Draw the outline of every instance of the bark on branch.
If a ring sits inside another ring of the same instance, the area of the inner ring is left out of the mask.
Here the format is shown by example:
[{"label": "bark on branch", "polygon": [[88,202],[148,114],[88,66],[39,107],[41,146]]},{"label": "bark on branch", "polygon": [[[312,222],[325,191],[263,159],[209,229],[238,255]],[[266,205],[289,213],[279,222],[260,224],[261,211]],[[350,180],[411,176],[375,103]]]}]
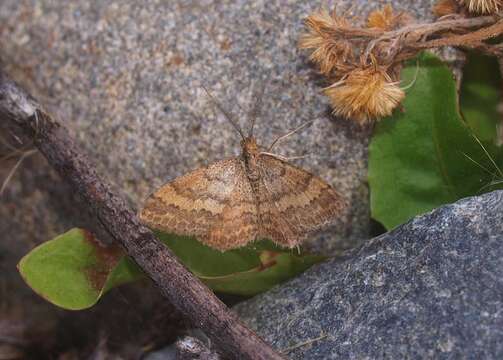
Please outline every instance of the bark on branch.
[{"label": "bark on branch", "polygon": [[196,326],[203,330],[225,357],[236,359],[281,359],[282,357],[252,331],[245,327],[229,309],[204,285],[184,267],[167,247],[162,244],[148,228],[141,224],[135,213],[128,208],[124,200],[112,192],[110,185],[100,178],[86,156],[79,150],[67,131],[63,126],[49,116],[34,99],[10,79],[0,69],[0,120],[16,126],[27,136],[33,139],[35,145],[45,156],[49,162],[83,199],[91,212],[112,237],[157,285],[163,295],[171,302]]}]

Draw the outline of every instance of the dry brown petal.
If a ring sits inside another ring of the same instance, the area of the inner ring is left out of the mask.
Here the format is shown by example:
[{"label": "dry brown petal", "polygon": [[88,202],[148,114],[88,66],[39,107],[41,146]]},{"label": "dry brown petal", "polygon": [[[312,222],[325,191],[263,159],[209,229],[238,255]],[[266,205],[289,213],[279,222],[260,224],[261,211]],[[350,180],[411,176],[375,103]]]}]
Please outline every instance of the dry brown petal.
[{"label": "dry brown petal", "polygon": [[322,8],[308,16],[305,21],[306,26],[311,29],[319,33],[330,33],[331,30],[337,30],[338,28],[350,26],[348,20],[343,17],[340,17],[336,15],[335,11],[329,12],[326,8]]},{"label": "dry brown petal", "polygon": [[466,6],[471,13],[485,14],[489,14],[496,13],[503,7],[503,2],[500,0],[457,0]]},{"label": "dry brown petal", "polygon": [[404,12],[396,13],[394,12],[392,7],[388,4],[380,10],[376,10],[370,13],[367,20],[367,27],[381,30],[388,31],[396,29],[401,26],[407,25],[413,21],[413,17],[409,14]]},{"label": "dry brown petal", "polygon": [[348,118],[353,119],[360,123],[367,123],[391,114],[405,96],[403,90],[399,87],[397,82],[393,82],[389,75],[383,70],[373,66],[365,69],[357,69],[347,74],[346,78],[339,81],[324,90],[325,94],[330,98],[334,114]]},{"label": "dry brown petal", "polygon": [[377,28],[383,30],[391,30],[396,27],[397,23],[397,16],[393,12],[391,5],[387,4],[389,5],[384,6],[381,10],[376,10],[371,12],[368,17],[367,22],[367,26],[370,28]]},{"label": "dry brown petal", "polygon": [[437,2],[433,8],[433,13],[438,17],[440,17],[448,15],[457,13],[460,11],[460,7],[459,3],[455,0],[439,0]]}]

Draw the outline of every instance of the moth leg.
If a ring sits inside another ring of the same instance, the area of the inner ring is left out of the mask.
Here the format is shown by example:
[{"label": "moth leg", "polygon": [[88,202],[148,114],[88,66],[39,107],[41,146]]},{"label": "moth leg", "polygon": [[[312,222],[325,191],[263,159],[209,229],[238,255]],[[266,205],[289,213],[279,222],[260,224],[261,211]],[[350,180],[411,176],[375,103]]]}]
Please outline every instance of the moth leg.
[{"label": "moth leg", "polygon": [[270,152],[276,144],[285,139],[298,132],[306,127],[310,125],[315,121],[313,120],[309,120],[311,121],[306,122],[294,129],[285,134],[280,136],[275,139],[267,149],[267,152]]},{"label": "moth leg", "polygon": [[301,159],[306,158],[312,156],[312,154],[309,154],[297,156],[293,156],[287,157],[282,155],[266,152],[260,152],[261,155],[267,155],[275,158],[279,160],[288,162],[288,161]]}]

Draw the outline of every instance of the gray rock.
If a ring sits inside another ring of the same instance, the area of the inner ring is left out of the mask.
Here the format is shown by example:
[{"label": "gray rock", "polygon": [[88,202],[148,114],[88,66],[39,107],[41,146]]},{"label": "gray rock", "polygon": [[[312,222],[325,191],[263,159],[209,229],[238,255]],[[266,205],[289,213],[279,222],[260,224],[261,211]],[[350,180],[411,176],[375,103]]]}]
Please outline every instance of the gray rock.
[{"label": "gray rock", "polygon": [[177,350],[175,344],[170,345],[163,348],[150,353],[144,357],[144,360],[177,360]]},{"label": "gray rock", "polygon": [[[312,127],[285,142],[277,151],[286,155],[314,154],[310,158],[299,160],[298,164],[320,175],[343,193],[351,205],[333,230],[313,241],[310,248],[327,252],[348,247],[369,236],[368,190],[366,184],[368,129],[358,127],[348,121],[317,115],[328,111],[328,102],[320,93],[321,80],[296,45],[300,33],[303,29],[302,19],[319,6],[319,2],[291,1],[191,1],[187,0],[142,2],[125,0],[55,2],[51,0],[32,1],[2,0],[0,4],[0,26],[1,60],[7,71],[27,88],[70,129],[102,173],[124,191],[134,206],[139,207],[148,194],[166,181],[209,162],[238,154],[240,139],[203,92],[202,84],[212,89],[215,97],[236,114],[242,124],[246,127],[245,110],[253,101],[253,92],[264,80],[267,84],[261,116],[256,127],[256,136],[266,145],[275,137],[317,116]],[[7,217],[6,210],[1,210],[3,226],[19,236],[20,231],[30,235],[28,241],[36,243],[51,238],[70,224],[79,224],[80,213],[74,209],[74,201],[65,189],[55,189],[51,196],[38,190],[44,186],[29,174],[50,173],[43,161],[29,163],[36,169],[13,178],[8,197],[24,200],[14,218]],[[332,2],[339,11],[362,22],[370,11],[383,6],[381,1],[341,1]],[[419,18],[431,18],[431,0],[393,1],[395,9],[409,11]],[[31,218],[33,208],[42,210],[35,223]]]},{"label": "gray rock", "polygon": [[[255,129],[259,141],[267,144],[275,137],[328,110],[328,101],[319,93],[322,82],[306,59],[306,55],[295,48],[302,26],[302,19],[319,6],[320,2],[272,0],[268,1],[151,0],[147,1],[119,0],[94,1],[2,0],[0,4],[0,65],[64,123],[96,164],[99,173],[104,175],[138,207],[149,193],[166,181],[208,162],[237,154],[239,139],[221,114],[216,111],[200,86],[204,83],[224,105],[233,110],[244,125],[245,108],[253,102],[253,91],[263,80],[268,82],[261,116]],[[37,297],[21,281],[15,268],[17,261],[33,247],[75,226],[87,226],[87,221],[73,193],[50,168],[40,154],[26,160],[12,179],[0,203],[0,270],[0,299],[25,305],[28,318],[37,309],[52,319],[61,313]],[[350,206],[334,229],[311,242],[312,249],[329,253],[339,248],[349,247],[367,238],[369,233],[368,189],[366,184],[368,129],[360,128],[345,120],[319,116],[312,126],[283,144],[277,151],[287,155],[315,154],[297,163],[329,181],[348,199]],[[329,1],[336,5],[339,13],[350,9],[348,16],[358,15],[362,22],[368,12],[383,5],[381,0]],[[408,10],[419,18],[431,18],[430,8],[433,0],[393,0],[395,9]],[[0,174],[3,180],[15,162],[2,163]],[[12,140],[0,130],[1,140]]]},{"label": "gray rock", "polygon": [[145,356],[144,360],[220,360],[221,358],[219,354],[210,348],[211,342],[204,334],[198,330],[192,330],[194,336],[185,336],[178,340],[174,343],[159,350],[152,352]]},{"label": "gray rock", "polygon": [[221,358],[218,354],[210,349],[207,344],[205,344],[200,340],[193,337],[187,336],[182,339],[176,342],[177,352],[177,359],[182,360],[220,360]]},{"label": "gray rock", "polygon": [[368,242],[361,248],[347,253],[345,257],[327,262],[311,269],[298,278],[237,306],[234,310],[255,330],[278,349],[284,351],[292,359],[502,359],[503,352],[503,191],[497,191],[478,197],[468,198],[416,218],[390,232]]}]

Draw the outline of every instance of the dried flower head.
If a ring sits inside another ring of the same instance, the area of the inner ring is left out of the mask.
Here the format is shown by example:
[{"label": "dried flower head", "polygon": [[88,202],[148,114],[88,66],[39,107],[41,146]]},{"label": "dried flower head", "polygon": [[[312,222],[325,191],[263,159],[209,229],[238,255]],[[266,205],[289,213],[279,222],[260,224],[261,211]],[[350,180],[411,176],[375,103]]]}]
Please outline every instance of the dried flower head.
[{"label": "dried flower head", "polygon": [[370,28],[375,28],[387,31],[387,30],[391,30],[397,27],[399,20],[400,15],[395,14],[392,7],[389,4],[385,6],[380,10],[376,10],[371,12],[368,17],[367,22],[367,26]]},{"label": "dried flower head", "polygon": [[366,123],[378,118],[390,115],[404,97],[404,91],[398,86],[398,82],[392,80],[385,70],[374,65],[370,67],[357,69],[347,74],[347,76],[324,90],[325,94],[330,98],[335,114],[356,120],[361,123]]},{"label": "dried flower head", "polygon": [[337,36],[337,29],[350,26],[346,19],[336,16],[335,12],[330,13],[327,9],[321,9],[306,18],[305,22],[308,32],[302,35],[299,42],[300,49],[311,49],[313,50],[310,56],[310,60],[317,64],[323,74],[328,75],[338,68],[343,66],[346,61],[353,56],[351,43]]},{"label": "dried flower head", "polygon": [[397,81],[403,61],[410,59],[423,50],[451,46],[460,46],[479,49],[491,54],[503,54],[500,42],[496,44],[486,40],[497,38],[503,34],[503,25],[499,16],[483,16],[478,18],[467,16],[467,10],[488,13],[503,10],[503,0],[439,0],[434,11],[441,16],[454,13],[458,16],[448,16],[431,23],[414,23],[413,17],[405,12],[395,13],[390,5],[370,14],[367,20],[367,27],[351,25],[349,21],[325,9],[320,10],[310,15],[305,21],[307,31],[300,39],[299,48],[311,50],[310,59],[317,64],[321,71],[332,85],[325,89],[324,93],[330,98],[335,113],[363,123],[389,115],[405,96]]},{"label": "dried flower head", "polygon": [[433,8],[433,12],[437,17],[441,17],[447,15],[458,13],[459,13],[460,9],[460,4],[455,0],[439,0],[435,5]]},{"label": "dried flower head", "polygon": [[488,14],[497,13],[503,6],[502,0],[457,0],[466,6],[471,13]]}]

